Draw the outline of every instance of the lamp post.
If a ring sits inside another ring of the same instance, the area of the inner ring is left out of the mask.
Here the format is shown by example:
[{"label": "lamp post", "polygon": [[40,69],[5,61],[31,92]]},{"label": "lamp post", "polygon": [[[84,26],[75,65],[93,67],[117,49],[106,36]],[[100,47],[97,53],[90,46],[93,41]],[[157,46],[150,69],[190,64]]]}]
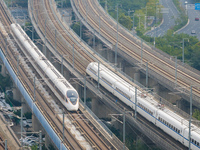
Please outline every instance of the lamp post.
[{"label": "lamp post", "polygon": [[187,38],[183,38],[182,49],[182,65],[184,65],[184,40],[187,39],[189,43],[189,39]]}]

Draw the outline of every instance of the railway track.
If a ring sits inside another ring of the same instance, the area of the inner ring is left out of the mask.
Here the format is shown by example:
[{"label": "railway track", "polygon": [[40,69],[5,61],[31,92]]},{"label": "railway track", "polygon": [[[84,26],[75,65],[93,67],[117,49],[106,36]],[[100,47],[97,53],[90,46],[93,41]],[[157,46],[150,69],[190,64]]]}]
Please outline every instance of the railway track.
[{"label": "railway track", "polygon": [[[26,50],[18,52],[10,48],[9,47],[6,51],[8,60],[14,71],[18,76],[19,79],[23,85],[26,89],[30,96],[34,99],[33,91],[34,89],[33,80],[33,76],[31,80],[30,77],[27,77],[28,72],[27,71],[27,66],[31,67],[33,71],[36,75],[35,76],[40,79],[40,74],[42,74],[42,72],[38,67],[31,64],[31,59],[29,56],[29,60],[27,63],[25,59],[25,61],[27,65],[25,68],[23,63],[23,65],[18,65],[18,62],[19,56],[21,60],[22,59],[26,57],[27,59],[28,57],[25,51]],[[41,91],[37,89],[36,94],[35,105],[37,105],[38,109],[42,112],[46,119],[60,138],[62,138],[62,123],[58,124],[57,125],[58,120],[53,117],[56,114],[52,108],[51,108],[41,92]],[[92,130],[90,130],[94,128],[86,122],[84,121],[76,121],[76,118],[78,114],[74,115],[72,115],[73,120],[80,129],[80,125],[81,126],[85,126],[85,128],[81,128],[83,130],[82,134],[87,135],[83,137],[88,138],[91,144],[94,149],[113,149],[114,147],[107,142],[103,141],[101,137],[96,131]],[[69,133],[68,129],[65,128],[65,137],[64,142],[66,146],[70,149],[83,149],[83,148],[75,139],[72,134],[71,140],[73,138],[74,142],[70,141],[70,137],[68,136],[72,133]],[[1,47],[6,47],[6,40],[3,40]],[[11,22],[7,22],[6,26],[10,26]],[[2,16],[6,16],[5,12]],[[20,46],[22,50],[24,48]],[[79,145],[80,146],[75,146],[75,145]],[[40,70],[39,72],[36,70]],[[62,45],[58,45],[61,46],[62,48]],[[56,102],[59,103],[59,101]],[[9,27],[8,30],[9,32]],[[5,38],[4,36],[3,39]],[[37,74],[35,73],[38,72]]]},{"label": "railway track", "polygon": [[[18,66],[18,58],[19,54],[21,55],[20,58],[26,57],[25,56],[23,52],[13,51],[13,49],[9,48],[8,48],[6,52],[7,52],[7,58],[14,71],[18,76],[19,79],[23,85],[26,89],[30,96],[34,99],[33,90],[34,90],[33,79],[34,78],[30,79],[27,75],[28,73],[26,69],[28,68],[22,68],[25,66]],[[45,98],[44,95],[41,94],[41,91],[37,90],[36,91],[36,95],[37,99],[36,99],[35,103],[40,110],[42,112],[46,119],[57,134],[61,139],[62,137],[62,124],[58,123],[58,122],[55,116],[55,112],[53,110],[48,103],[47,103]],[[83,149],[83,147],[77,141],[71,133],[69,134],[65,134],[65,137],[64,142],[66,147],[68,147],[68,149]],[[30,61],[26,62],[27,66],[31,66],[32,70],[34,70],[33,72],[37,72],[31,65]],[[4,40],[2,40],[1,44],[2,50],[6,45],[6,44]],[[10,26],[11,22],[6,21],[8,19],[5,19],[5,23],[4,25],[9,26]],[[2,18],[6,18],[6,13],[0,11],[2,16]],[[65,129],[65,133],[69,132],[69,131]],[[39,74],[35,75],[39,78]],[[0,37],[3,39],[6,37]],[[72,139],[71,141],[68,139]],[[48,105],[50,106],[48,107],[47,107]],[[73,139],[73,143],[72,141]]]},{"label": "railway track", "polygon": [[[199,87],[197,87],[200,83],[200,77],[197,71],[190,70],[178,64],[177,75],[177,86],[175,83],[176,78],[175,77],[175,61],[172,61],[169,57],[165,57],[160,53],[152,49],[147,45],[143,43],[143,57],[141,62],[141,42],[130,34],[126,30],[119,26],[119,31],[117,36],[117,23],[111,19],[99,5],[96,0],[71,0],[71,2],[74,2],[76,8],[80,13],[78,16],[82,17],[80,19],[84,18],[87,22],[96,32],[100,32],[101,36],[102,36],[108,40],[114,45],[118,42],[118,46],[119,50],[123,53],[131,64],[135,61],[144,67],[141,69],[145,70],[146,63],[148,62],[148,66],[150,71],[151,71],[151,75],[158,79],[162,84],[163,80],[167,82],[167,86],[175,90],[181,87],[186,88],[187,92],[186,96],[188,96],[190,86],[193,85],[193,93],[194,97],[193,98],[196,102],[197,107],[200,103],[199,99],[200,95]],[[99,20],[101,20],[101,27],[99,31]],[[116,40],[118,35],[118,41]],[[155,75],[159,74],[159,76]]]},{"label": "railway track", "polygon": [[5,149],[5,145],[2,137],[0,135],[0,149],[3,149],[1,150]]},{"label": "railway track", "polygon": [[[86,121],[80,119],[76,120],[76,117],[80,115],[75,113],[72,115],[68,113],[67,115],[75,122],[76,121],[76,125],[78,129],[79,128],[82,130],[79,132],[83,133],[84,137],[88,140],[95,149],[115,149],[114,146],[107,141],[105,137],[102,141],[103,136],[99,136],[100,131],[99,133],[97,130],[93,131],[94,126],[89,125]],[[70,49],[69,45],[67,45],[65,41],[61,41],[64,37],[69,44],[73,45],[74,49],[76,50],[80,49],[80,46],[74,41],[73,40],[68,34],[63,34],[61,39],[58,38],[56,45],[56,49],[61,55],[65,55],[69,56],[67,60],[72,66],[72,58],[74,54],[72,54],[72,49]],[[86,65],[90,62],[86,59],[93,60],[83,51],[77,51],[81,54],[77,54],[74,58],[76,63],[75,64],[75,68],[84,74],[85,72],[85,68],[88,66]],[[41,19],[45,17],[45,16],[40,15],[37,20],[38,20],[37,24],[40,26],[40,30],[47,31],[45,32],[46,36],[51,43],[55,43],[55,40],[54,36],[55,32],[52,33],[52,28],[51,24],[45,25],[43,20]],[[62,31],[63,29],[60,25],[55,22],[53,22],[55,27],[57,31]],[[36,10],[40,13],[40,10],[44,10],[43,6],[41,9],[41,5],[37,5],[36,3],[32,4],[37,7],[33,9]],[[55,15],[54,17],[53,13],[49,13],[49,18],[52,20],[56,20]],[[45,6],[49,9],[50,9],[50,6],[49,2],[45,0]],[[41,1],[33,1],[38,3]],[[50,10],[48,10],[46,11],[50,12]],[[81,118],[82,116],[84,114],[81,114]],[[78,56],[82,55],[81,56],[81,57]]]},{"label": "railway track", "polygon": [[[72,38],[74,35],[72,34],[68,35],[66,34],[62,34],[62,35],[65,39],[66,41],[70,42],[68,38],[70,38],[74,39],[71,41],[75,40],[81,44],[80,40],[76,38],[77,37]],[[55,45],[55,31],[54,31],[55,29],[54,27],[50,27],[52,28],[48,28],[52,31],[52,36],[53,38],[48,37],[48,40],[52,43],[50,44],[54,43]],[[45,9],[47,9],[48,15],[50,16],[55,13],[53,12],[52,12],[50,7],[53,7],[51,6],[48,4],[45,5],[47,6],[49,5],[49,8],[46,8],[48,7],[42,9],[42,8],[37,7],[35,8],[34,9],[34,10]],[[52,19],[52,24],[53,22],[54,26],[59,26],[59,25],[58,21],[59,22],[56,18],[52,17],[49,17]],[[43,35],[47,35],[47,32],[46,34],[47,29],[48,31],[47,26],[45,25],[42,26],[43,30],[43,32],[40,27],[40,29],[43,33]],[[56,46],[56,51],[60,52],[64,55],[65,55],[62,50],[60,51],[58,51],[58,46],[57,48],[58,43]],[[57,31],[63,31],[63,28],[62,27],[60,28],[55,27],[57,28]],[[76,43],[77,42],[72,42],[71,45],[75,45]],[[41,19],[46,17],[46,18],[48,17],[44,15],[44,16],[41,17]],[[66,29],[68,33],[70,32],[70,29]],[[34,4],[34,6],[38,6],[40,5]],[[38,13],[36,12],[34,13],[32,13],[36,15]],[[44,12],[43,10],[40,14],[44,13]],[[44,24],[47,24],[45,23],[44,22],[43,20],[43,23]],[[45,26],[46,26],[46,32],[45,30]],[[67,44],[66,47],[69,47]],[[87,59],[87,58],[88,57],[84,58]],[[34,19],[37,20],[39,19]],[[59,41],[61,41],[60,39]],[[65,47],[64,45],[63,47]],[[86,49],[88,49],[87,47]],[[41,5],[41,2],[40,3]]]}]

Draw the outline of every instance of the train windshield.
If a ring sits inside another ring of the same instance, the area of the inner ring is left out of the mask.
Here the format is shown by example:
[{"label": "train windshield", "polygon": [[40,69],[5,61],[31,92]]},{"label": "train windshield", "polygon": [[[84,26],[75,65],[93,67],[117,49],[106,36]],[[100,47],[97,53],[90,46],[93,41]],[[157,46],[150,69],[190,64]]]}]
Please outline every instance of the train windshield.
[{"label": "train windshield", "polygon": [[67,92],[67,96],[70,100],[73,105],[75,105],[76,104],[78,99],[78,95],[76,91],[72,90],[68,90]]}]

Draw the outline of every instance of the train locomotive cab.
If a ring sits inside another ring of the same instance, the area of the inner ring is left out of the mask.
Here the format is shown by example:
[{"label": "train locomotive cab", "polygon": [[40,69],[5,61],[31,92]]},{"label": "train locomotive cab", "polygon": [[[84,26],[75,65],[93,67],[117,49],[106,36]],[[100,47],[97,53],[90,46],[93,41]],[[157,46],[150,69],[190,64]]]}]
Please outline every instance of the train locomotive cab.
[{"label": "train locomotive cab", "polygon": [[67,102],[70,102],[74,105],[76,105],[79,99],[79,97],[76,91],[72,90],[68,90],[66,94],[67,100]]}]

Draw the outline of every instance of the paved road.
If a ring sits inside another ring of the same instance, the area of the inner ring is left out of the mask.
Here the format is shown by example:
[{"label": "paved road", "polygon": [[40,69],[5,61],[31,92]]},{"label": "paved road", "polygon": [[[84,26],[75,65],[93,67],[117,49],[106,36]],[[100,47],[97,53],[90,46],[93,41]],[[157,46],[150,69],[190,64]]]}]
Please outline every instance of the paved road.
[{"label": "paved road", "polygon": [[150,31],[145,34],[148,35],[152,37],[154,37],[155,34],[157,36],[155,37],[162,36],[166,33],[168,29],[172,28],[175,24],[175,20],[179,17],[179,13],[172,0],[160,0],[160,4],[164,6],[165,8],[169,8],[169,13],[167,13],[163,14],[163,22],[157,29],[153,30]]},{"label": "paved road", "polygon": [[[200,41],[200,21],[195,21],[195,18],[199,18],[200,20],[200,12],[199,10],[195,10],[195,8],[194,3],[191,3],[193,2],[188,0],[188,4],[186,5],[184,4],[185,0],[181,0],[182,5],[186,8],[187,8],[187,11],[189,20],[189,24],[179,31],[176,33],[185,33],[193,36],[197,36],[197,37]],[[193,29],[195,32],[195,34],[190,33],[192,32]]]}]

